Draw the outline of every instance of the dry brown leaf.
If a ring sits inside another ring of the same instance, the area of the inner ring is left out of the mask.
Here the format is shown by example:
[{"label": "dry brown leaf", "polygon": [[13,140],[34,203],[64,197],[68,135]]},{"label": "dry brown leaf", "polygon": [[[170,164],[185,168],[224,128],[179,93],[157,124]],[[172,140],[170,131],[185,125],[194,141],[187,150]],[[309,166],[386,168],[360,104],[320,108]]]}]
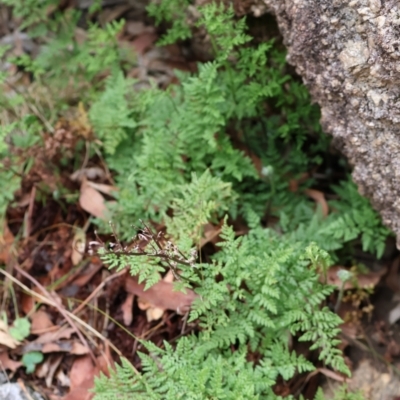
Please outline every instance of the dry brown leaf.
[{"label": "dry brown leaf", "polygon": [[221,225],[217,226],[215,226],[209,223],[208,222],[205,226],[204,224],[203,232],[203,236],[200,240],[199,247],[200,249],[206,244],[210,242],[215,244],[217,242],[219,235],[221,232]]},{"label": "dry brown leaf", "polygon": [[31,325],[30,330],[32,334],[39,334],[54,326],[53,322],[52,322],[50,317],[47,312],[40,310],[39,310],[32,314],[31,319]]},{"label": "dry brown leaf", "polygon": [[89,353],[89,349],[81,343],[77,341],[75,341],[72,343],[72,347],[70,351],[70,354],[79,355],[84,355]]},{"label": "dry brown leaf", "polygon": [[85,232],[81,229],[76,229],[74,237],[72,241],[72,247],[71,260],[74,266],[78,265],[82,260],[85,251],[86,243],[86,236]]},{"label": "dry brown leaf", "polygon": [[30,193],[27,193],[23,194],[20,200],[16,202],[16,205],[19,207],[23,208],[28,206],[30,202],[31,196],[31,194]]},{"label": "dry brown leaf", "polygon": [[20,296],[20,305],[23,312],[26,315],[30,314],[35,308],[35,302],[36,304],[34,297],[29,294],[22,292]]},{"label": "dry brown leaf", "polygon": [[147,310],[146,311],[146,317],[148,322],[159,320],[163,315],[164,314],[164,310],[160,308],[156,307],[152,307]]},{"label": "dry brown leaf", "polygon": [[50,363],[49,361],[51,356],[49,356],[46,360],[37,366],[35,370],[35,375],[39,378],[43,378],[49,373],[50,367]]},{"label": "dry brown leaf", "polygon": [[59,328],[57,331],[53,332],[47,332],[36,339],[36,340],[32,342],[30,343],[42,344],[49,343],[57,341],[61,339],[69,339],[71,336],[75,331],[73,328],[69,327],[65,327],[63,328]]},{"label": "dry brown leaf", "polygon": [[[148,322],[158,320],[162,317],[164,313],[164,309],[152,305],[152,304],[148,303],[142,299],[138,298],[138,307],[142,310],[146,310],[146,317]],[[171,270],[170,269],[162,280],[163,282],[172,283],[174,280],[174,276]]]},{"label": "dry brown leaf", "polygon": [[198,296],[191,289],[186,289],[186,293],[173,291],[173,283],[162,281],[160,281],[145,291],[143,283],[139,284],[137,278],[137,277],[128,276],[125,282],[125,289],[128,293],[132,293],[141,298],[141,299],[155,307],[160,308],[164,310],[167,309],[176,311],[179,314],[183,314],[189,310],[193,301]]},{"label": "dry brown leaf", "polygon": [[63,359],[63,355],[49,355],[51,356],[47,357],[51,361],[50,366],[48,373],[45,378],[46,385],[48,388],[52,387],[52,384],[55,372],[56,372]]},{"label": "dry brown leaf", "polygon": [[140,310],[146,311],[146,317],[148,322],[149,322],[160,319],[163,315],[165,310],[161,308],[153,306],[153,305],[147,302],[142,299],[138,299],[138,306]]},{"label": "dry brown leaf", "polygon": [[[94,397],[94,393],[91,393],[90,389],[93,387],[93,383],[91,386],[88,384],[84,386],[89,386],[88,388],[80,387],[70,390],[70,391],[66,396],[61,399],[63,400],[90,400]],[[88,382],[91,382],[91,379],[87,379]]]},{"label": "dry brown leaf", "polygon": [[137,36],[143,33],[148,32],[154,32],[154,27],[150,26],[146,26],[143,22],[139,21],[137,21],[127,20],[124,26],[124,33],[132,37]]},{"label": "dry brown leaf", "polygon": [[319,204],[321,208],[322,214],[325,218],[329,213],[329,208],[328,204],[325,199],[324,193],[320,191],[313,189],[305,189],[305,193]]},{"label": "dry brown leaf", "polygon": [[70,380],[68,376],[66,375],[62,369],[59,369],[57,373],[56,374],[56,378],[60,385],[64,387],[70,387]]},{"label": "dry brown leaf", "polygon": [[172,283],[174,280],[174,276],[172,270],[169,270],[162,280],[165,282],[167,282]]},{"label": "dry brown leaf", "polygon": [[149,303],[140,298],[138,298],[138,308],[143,311],[147,310],[153,306]]},{"label": "dry brown leaf", "polygon": [[90,392],[90,389],[92,389],[94,384],[94,378],[98,371],[93,364],[91,357],[88,355],[84,355],[86,356],[77,357],[73,363],[70,373],[70,391],[67,396],[64,397],[64,400],[89,400],[93,397],[93,393]]},{"label": "dry brown leaf", "polygon": [[128,293],[126,299],[122,305],[121,308],[123,315],[123,321],[125,326],[129,326],[132,322],[133,318],[133,313],[132,315],[133,310],[133,306],[134,294],[130,293]]},{"label": "dry brown leaf", "polygon": [[79,287],[81,287],[87,284],[93,277],[97,272],[103,268],[103,264],[99,263],[90,263],[85,269],[82,273],[82,270],[75,280],[73,280],[73,284]]},{"label": "dry brown leaf", "polygon": [[88,184],[86,180],[83,180],[80,190],[80,194],[79,203],[82,209],[86,211],[97,218],[106,219],[107,210],[104,197],[95,189]]},{"label": "dry brown leaf", "polygon": [[145,32],[139,35],[131,42],[137,54],[143,55],[155,42],[158,38],[158,37],[155,33],[151,32]]},{"label": "dry brown leaf", "polygon": [[38,365],[35,371],[35,375],[39,378],[45,378],[46,385],[48,388],[52,387],[53,378],[55,373],[64,357],[63,355],[57,354],[54,354],[47,356],[44,362]]},{"label": "dry brown leaf", "polygon": [[104,194],[110,195],[114,192],[118,191],[118,188],[114,186],[105,184],[101,184],[89,181],[90,180],[87,180],[86,183],[94,189]]},{"label": "dry brown leaf", "polygon": [[7,351],[4,351],[0,353],[0,364],[1,370],[10,370],[14,372],[23,365],[21,362],[10,359]]},{"label": "dry brown leaf", "polygon": [[0,320],[0,344],[12,349],[15,349],[20,343],[20,342],[16,340],[10,335],[8,326],[7,325],[3,320]]},{"label": "dry brown leaf", "polygon": [[0,231],[0,263],[3,264],[7,264],[8,261],[10,256],[10,250],[15,238],[9,228],[6,219],[5,221],[4,219],[2,228]]},{"label": "dry brown leaf", "polygon": [[88,385],[87,378],[92,378],[93,380],[96,370],[96,369],[90,356],[86,354],[85,356],[77,357],[74,361],[71,368],[70,373],[70,386],[71,390],[82,387],[89,388],[92,386]]},{"label": "dry brown leaf", "polygon": [[[358,273],[354,278],[349,280],[350,281],[345,282],[344,289],[347,290],[357,288],[370,288],[375,287],[382,277],[386,272],[388,268],[384,267],[378,272]],[[327,283],[336,287],[341,288],[342,286],[342,282],[337,275],[338,271],[343,270],[348,270],[344,267],[336,265],[329,268],[327,275]]]}]

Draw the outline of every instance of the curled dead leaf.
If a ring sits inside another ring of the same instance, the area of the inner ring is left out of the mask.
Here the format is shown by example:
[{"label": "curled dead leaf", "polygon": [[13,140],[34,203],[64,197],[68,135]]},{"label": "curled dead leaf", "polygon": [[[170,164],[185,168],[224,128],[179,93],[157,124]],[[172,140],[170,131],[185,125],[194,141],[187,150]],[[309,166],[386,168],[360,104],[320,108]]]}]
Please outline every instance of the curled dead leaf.
[{"label": "curled dead leaf", "polygon": [[203,228],[203,236],[200,240],[199,247],[200,249],[206,244],[210,242],[215,244],[218,240],[222,227],[221,229],[222,224],[215,226],[209,223],[207,223]]},{"label": "curled dead leaf", "polygon": [[35,308],[36,302],[35,303],[35,298],[29,294],[22,292],[20,296],[20,305],[23,312],[26,315],[30,314]]},{"label": "curled dead leaf", "polygon": [[152,32],[144,32],[139,35],[131,43],[135,50],[138,54],[143,55],[153,44],[158,38],[157,34],[156,34]]},{"label": "curled dead leaf", "polygon": [[76,341],[73,341],[72,343],[72,347],[69,353],[71,354],[78,355],[84,355],[89,353],[89,349],[80,342]]},{"label": "curled dead leaf", "polygon": [[326,201],[324,193],[318,190],[312,189],[305,189],[305,193],[311,198],[317,202],[321,208],[322,214],[325,218],[329,213],[329,207],[327,201]]},{"label": "curled dead leaf", "polygon": [[55,376],[60,386],[66,387],[70,387],[70,379],[62,369],[58,369]]},{"label": "curled dead leaf", "polygon": [[129,326],[132,322],[133,318],[132,309],[133,311],[133,306],[134,294],[128,292],[126,300],[124,302],[121,307],[123,315],[123,319],[124,323],[125,326]]},{"label": "curled dead leaf", "polygon": [[156,307],[152,307],[147,310],[146,311],[146,317],[148,322],[155,321],[159,320],[163,315],[164,314],[164,310],[160,308]]},{"label": "curled dead leaf", "polygon": [[57,341],[61,339],[69,339],[71,336],[75,331],[72,327],[64,327],[62,328],[58,328],[58,330],[53,332],[47,332],[38,337],[35,341],[30,343],[35,343],[42,344],[49,343]]},{"label": "curled dead leaf", "polygon": [[156,307],[142,299],[138,298],[138,306],[140,310],[146,311],[146,317],[148,322],[149,322],[160,319],[163,315],[164,313],[164,309],[157,307]]},{"label": "curled dead leaf", "polygon": [[91,357],[88,355],[84,355],[86,356],[77,357],[73,363],[71,368],[70,375],[70,392],[64,398],[64,400],[88,400],[92,398],[94,394],[89,391],[93,388],[95,375],[98,373],[98,369],[93,365]]},{"label": "curled dead leaf", "polygon": [[87,180],[86,183],[94,189],[104,194],[111,195],[115,192],[118,191],[118,188],[114,186],[105,184],[101,184],[97,183]]},{"label": "curled dead leaf", "polygon": [[44,362],[38,365],[35,371],[35,375],[40,378],[44,378],[46,383],[46,387],[51,388],[53,380],[56,372],[64,357],[62,354],[53,354],[48,356],[47,356]]},{"label": "curled dead leaf", "polygon": [[22,364],[22,363],[18,361],[15,361],[9,358],[9,353],[6,351],[4,351],[0,353],[0,365],[2,370],[10,370],[13,372],[14,372],[23,365]]},{"label": "curled dead leaf", "polygon": [[174,285],[170,282],[160,281],[147,290],[144,290],[145,285],[143,283],[139,284],[137,277],[128,276],[125,282],[125,289],[128,293],[132,293],[153,306],[164,310],[167,309],[176,311],[179,314],[183,314],[189,310],[193,302],[198,296],[191,289],[186,289],[186,293],[174,291],[173,289]]},{"label": "curled dead leaf", "polygon": [[[139,309],[147,311],[146,312],[146,317],[148,322],[158,320],[162,317],[164,313],[164,309],[153,305],[140,298],[138,300],[138,305]],[[169,270],[162,280],[163,282],[172,283],[174,280],[174,276],[171,270]]]},{"label": "curled dead leaf", "polygon": [[32,334],[38,334],[42,333],[46,331],[50,328],[54,326],[49,315],[45,311],[39,310],[32,314],[31,319],[31,325],[30,330]]},{"label": "curled dead leaf", "polygon": [[84,179],[81,185],[80,192],[79,203],[83,210],[87,211],[90,214],[98,218],[106,219],[107,209],[105,204],[105,200],[101,193],[88,184]]}]

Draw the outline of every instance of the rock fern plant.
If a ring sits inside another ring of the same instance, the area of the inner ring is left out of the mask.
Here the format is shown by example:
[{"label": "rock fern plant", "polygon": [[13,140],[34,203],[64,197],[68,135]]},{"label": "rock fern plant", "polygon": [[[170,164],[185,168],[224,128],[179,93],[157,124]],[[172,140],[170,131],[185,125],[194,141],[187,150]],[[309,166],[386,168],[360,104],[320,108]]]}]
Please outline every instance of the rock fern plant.
[{"label": "rock fern plant", "polygon": [[[56,12],[48,19],[41,5],[54,6],[56,1],[29,0],[29,7],[21,0],[0,0],[14,8],[14,14],[25,19],[25,28],[35,36],[46,35],[46,42],[37,58],[23,56],[9,60],[31,73],[37,85],[46,86],[59,113],[74,109],[78,101],[85,110],[94,136],[89,156],[101,152],[114,175],[119,189],[116,204],[110,206],[116,228],[123,239],[131,236],[131,225],[140,220],[165,223],[167,235],[189,262],[176,264],[147,255],[132,257],[115,252],[102,255],[110,267],[123,268],[127,265],[148,287],[157,282],[168,269],[173,268],[178,277],[177,289],[191,288],[199,295],[190,312],[189,320],[198,322],[198,331],[159,348],[150,342],[142,342],[147,352],[141,353],[142,371],[138,373],[125,358],[108,379],[104,376],[96,381],[96,399],[278,399],[273,389],[278,380],[290,380],[296,373],[311,371],[314,365],[293,350],[293,341],[306,341],[326,365],[348,375],[349,371],[337,347],[340,319],[329,309],[326,298],[334,289],[319,280],[343,246],[361,236],[364,250],[382,254],[388,232],[366,200],[360,197],[353,183],[345,181],[335,189],[340,198],[331,204],[333,211],[325,219],[316,211],[314,203],[304,195],[302,189],[313,185],[311,178],[303,182],[297,192],[289,191],[290,181],[319,164],[329,145],[318,124],[319,110],[312,105],[304,87],[286,72],[285,53],[273,40],[256,46],[247,32],[245,20],[236,20],[232,10],[212,2],[199,9],[200,16],[196,24],[207,32],[215,59],[199,66],[196,74],[175,72],[181,83],[162,90],[154,85],[142,90],[125,73],[136,59],[118,44],[117,33],[122,29],[123,21],[102,26],[90,25],[85,42],[79,41],[73,33],[81,15],[75,11]],[[31,146],[46,128],[46,124],[29,114],[15,121],[3,124],[0,131],[0,152],[5,155],[10,145]],[[165,0],[148,8],[157,21],[166,20],[174,23],[163,43],[190,38],[192,28],[186,24],[187,0]],[[219,249],[208,264],[194,257],[205,223],[219,224],[224,220]],[[238,237],[227,221],[244,220],[250,232]],[[0,97],[2,106],[11,108],[24,102],[24,96]],[[42,118],[51,125],[60,117],[56,111],[43,109]],[[2,163],[0,180],[18,177]],[[4,213],[12,193],[0,197],[0,212]],[[74,90],[74,97],[67,96],[65,88]],[[109,229],[99,221],[101,229]]]},{"label": "rock fern plant", "polygon": [[[312,363],[294,352],[291,347],[293,337],[310,343],[310,349],[319,350],[321,359],[328,365],[346,374],[350,374],[337,347],[340,319],[323,304],[326,297],[334,289],[319,282],[319,272],[330,264],[329,255],[314,244],[307,245],[305,241],[295,242],[268,229],[255,228],[243,237],[236,238],[233,229],[225,224],[222,233],[221,249],[210,264],[197,264],[189,266],[181,265],[181,276],[194,287],[199,297],[192,306],[189,321],[199,320],[200,332],[179,339],[175,347],[166,342],[161,349],[148,342],[142,342],[149,353],[140,353],[143,371],[138,376],[126,360],[112,373],[110,379],[103,377],[96,382],[96,399],[106,399],[114,396],[157,399],[270,399],[278,398],[272,390],[279,376],[288,381],[297,372],[313,371],[314,367]],[[252,357],[258,358],[258,362],[248,360]],[[116,252],[111,258],[119,258]]]}]

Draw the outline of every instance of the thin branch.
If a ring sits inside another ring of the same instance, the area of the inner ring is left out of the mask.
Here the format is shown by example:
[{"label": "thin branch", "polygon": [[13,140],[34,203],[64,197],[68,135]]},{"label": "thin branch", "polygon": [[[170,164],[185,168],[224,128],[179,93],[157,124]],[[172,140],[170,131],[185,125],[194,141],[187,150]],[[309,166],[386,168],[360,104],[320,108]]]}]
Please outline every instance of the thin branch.
[{"label": "thin branch", "polygon": [[[11,281],[23,289],[24,291],[38,299],[43,303],[56,308],[60,306],[55,301],[35,292],[21,282],[13,276],[4,270],[0,269],[0,273],[7,277]],[[82,320],[74,314],[64,309],[65,314],[67,314],[70,318],[84,327],[88,331],[101,340],[108,343],[111,348],[121,357],[125,357],[123,355],[114,344],[95,329],[91,326]],[[140,374],[132,364],[130,364],[135,374],[140,375]]]},{"label": "thin branch", "polygon": [[76,325],[72,320],[70,316],[66,311],[64,307],[58,303],[51,293],[48,292],[46,288],[42,285],[33,277],[18,266],[15,259],[12,266],[16,271],[29,280],[46,295],[46,297],[54,301],[54,305],[60,313],[72,327],[78,336],[84,346],[88,348],[90,355],[97,366],[97,360],[95,356],[88,343],[82,334],[82,332],[78,329]]}]

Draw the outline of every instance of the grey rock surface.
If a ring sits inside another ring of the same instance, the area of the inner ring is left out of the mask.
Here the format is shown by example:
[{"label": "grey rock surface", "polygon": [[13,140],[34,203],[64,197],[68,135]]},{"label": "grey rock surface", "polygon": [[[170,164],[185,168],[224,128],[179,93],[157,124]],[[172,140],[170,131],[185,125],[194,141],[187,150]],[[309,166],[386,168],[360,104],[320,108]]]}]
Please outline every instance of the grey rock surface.
[{"label": "grey rock surface", "polygon": [[346,155],[353,167],[353,178],[359,188],[360,193],[370,198],[375,209],[379,211],[385,224],[397,234],[397,246],[400,247],[400,2],[396,0],[256,0],[251,6],[260,13],[266,10],[275,14],[288,51],[288,60],[302,77],[313,98],[321,107],[323,129],[334,136],[334,144]]},{"label": "grey rock surface", "polygon": [[[352,378],[348,386],[350,390],[354,392],[358,391],[362,395],[365,400],[390,400],[397,399],[400,392],[400,379],[398,375],[391,372],[389,368],[382,363],[376,362],[378,360],[364,359],[361,360],[352,373]],[[322,387],[323,392],[326,399],[334,399],[337,392],[342,385],[342,382],[334,381],[333,379],[329,379]]]},{"label": "grey rock surface", "polygon": [[0,373],[0,400],[32,400],[30,399],[39,400],[44,400],[44,398],[36,392],[32,391],[27,385],[25,388],[29,393],[29,398],[24,391],[18,383],[13,383],[9,382],[7,377],[4,373]]}]

